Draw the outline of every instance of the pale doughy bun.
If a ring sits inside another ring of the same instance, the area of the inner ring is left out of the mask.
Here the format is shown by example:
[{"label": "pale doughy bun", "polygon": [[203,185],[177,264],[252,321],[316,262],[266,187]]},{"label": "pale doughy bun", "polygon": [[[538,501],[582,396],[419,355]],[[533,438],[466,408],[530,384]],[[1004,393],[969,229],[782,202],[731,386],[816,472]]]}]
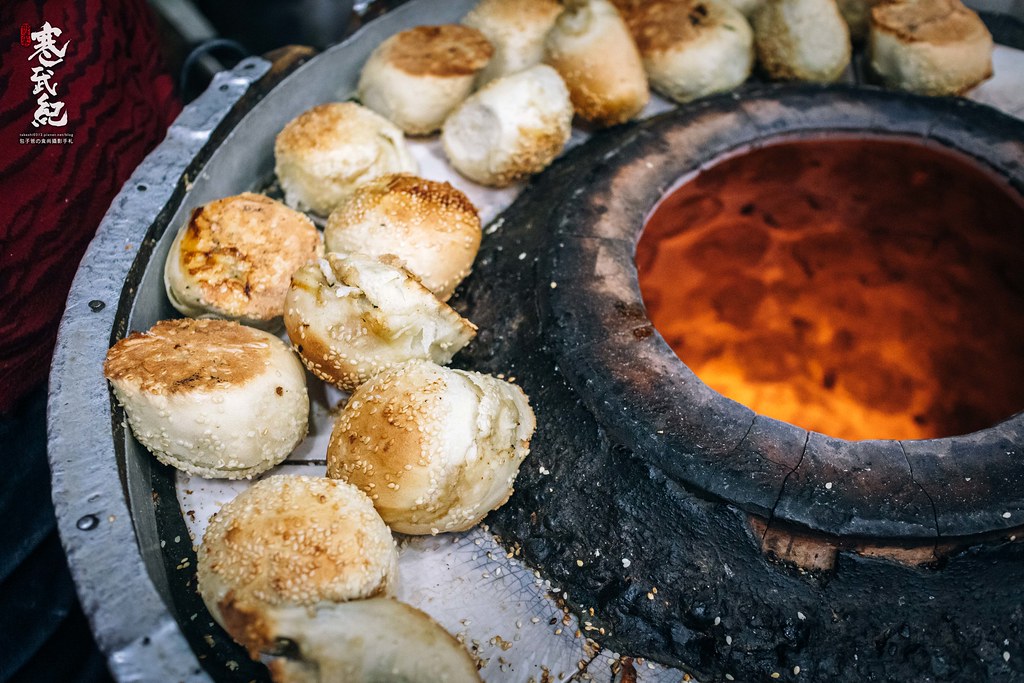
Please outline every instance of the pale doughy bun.
[{"label": "pale doughy bun", "polygon": [[844,19],[847,22],[852,40],[859,43],[867,38],[869,31],[871,12],[872,7],[884,0],[837,0],[837,4]]},{"label": "pale doughy bun", "polygon": [[467,530],[476,524],[490,511],[503,505],[511,494],[520,463],[527,456],[536,421],[526,396],[516,385],[486,375],[441,367],[425,361],[412,361],[379,374],[354,391],[334,427],[328,449],[328,476],[348,480],[367,493],[386,522],[398,532],[420,534]]},{"label": "pale doughy bun", "polygon": [[426,135],[439,130],[448,114],[472,92],[477,73],[486,66],[494,50],[481,32],[467,26],[449,24],[437,26],[419,26],[394,35],[382,42],[370,56],[362,71],[358,87],[358,95],[361,102],[412,135]]},{"label": "pale doughy bun", "polygon": [[545,61],[556,69],[567,85],[575,112],[583,119],[596,125],[607,126],[626,122],[638,114],[649,101],[648,83],[639,52],[627,27],[617,9],[607,0],[587,0],[568,7],[558,19],[547,37]]},{"label": "pale doughy bun", "polygon": [[541,64],[515,74],[495,80],[470,97],[451,114],[443,126],[442,141],[449,162],[459,173],[480,184],[502,187],[543,169],[560,153],[571,134],[573,110],[567,87],[554,69]]},{"label": "pale doughy bun", "polygon": [[308,210],[326,217],[361,184],[375,177],[389,173],[404,172],[415,173],[419,168],[407,148],[402,131],[389,121],[365,107],[349,102],[321,104],[308,110],[288,123],[277,137],[275,143],[276,172],[288,205],[301,210]]},{"label": "pale doughy bun", "polygon": [[482,232],[478,213],[468,198],[447,182],[437,182],[410,175],[388,175],[362,186],[329,217],[324,234],[328,250],[336,252],[355,252],[378,256],[393,254],[402,260],[406,268],[441,300],[447,300],[470,271],[479,248]]},{"label": "pale doughy bun", "polygon": [[428,359],[440,364],[446,363],[475,336],[476,328],[447,305],[439,301],[409,273],[395,263],[384,263],[366,255],[330,253],[320,264],[307,266],[295,273],[289,294],[285,322],[289,337],[308,368],[316,376],[349,392],[378,372],[411,359]]},{"label": "pale doughy bun", "polygon": [[274,640],[268,641],[267,620],[276,608],[298,607],[305,608],[389,594],[396,579],[397,550],[390,532],[365,494],[344,482],[318,477],[274,475],[256,483],[221,508],[210,520],[198,552],[197,572],[199,593],[214,619],[237,641],[248,648],[253,656],[270,648]]},{"label": "pale doughy bun", "polygon": [[993,38],[976,13],[966,7],[958,0],[899,0],[878,5],[872,11],[869,48],[871,66],[888,86],[928,95],[960,94],[992,76]]},{"label": "pale doughy bun", "polygon": [[662,94],[678,102],[685,102],[710,94],[729,90],[741,84],[749,77],[753,64],[753,33],[744,16],[734,8],[717,0],[651,0],[640,5],[628,15],[628,24],[640,51],[651,85]]},{"label": "pale doughy bun", "polygon": [[555,0],[481,0],[462,20],[463,24],[479,30],[490,42],[494,48],[494,54],[488,64],[478,75],[477,84],[481,86],[497,78],[518,72],[540,63],[544,56],[545,39],[562,10],[562,6]]},{"label": "pale doughy bun", "polygon": [[222,317],[261,327],[268,327],[280,322],[291,273],[322,255],[323,249],[320,236],[310,218],[266,196],[250,193],[215,200],[194,210],[188,223],[181,227],[169,251],[164,270],[165,289],[170,302],[182,314],[192,317]]},{"label": "pale doughy bun", "polygon": [[283,461],[302,440],[307,432],[309,405],[302,365],[285,344],[271,334],[228,321],[183,319],[160,321],[145,333],[134,332],[109,349],[103,370],[126,414],[134,436],[162,462],[202,477],[235,479],[252,477]]},{"label": "pale doughy bun", "polygon": [[793,80],[817,82],[833,82],[840,78],[850,61],[851,49],[849,30],[834,0],[766,0],[765,4],[754,13],[753,22],[757,55],[764,70],[770,78],[778,80]]},{"label": "pale doughy bun", "polygon": [[376,681],[394,683],[470,683],[479,681],[476,664],[460,643],[422,611],[390,598],[374,598],[321,607],[311,616],[307,609],[294,607],[274,609],[266,619],[268,637],[283,639],[298,646],[267,662],[275,683],[367,682]]}]

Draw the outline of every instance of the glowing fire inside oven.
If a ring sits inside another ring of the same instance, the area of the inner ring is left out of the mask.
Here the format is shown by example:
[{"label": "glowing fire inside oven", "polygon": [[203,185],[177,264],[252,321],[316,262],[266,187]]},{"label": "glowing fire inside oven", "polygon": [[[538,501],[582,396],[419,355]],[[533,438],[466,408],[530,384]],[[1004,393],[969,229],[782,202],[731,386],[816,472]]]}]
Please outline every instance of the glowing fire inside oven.
[{"label": "glowing fire inside oven", "polygon": [[823,140],[779,143],[723,160],[679,187],[655,208],[637,247],[637,262],[644,299],[652,322],[681,359],[709,386],[765,415],[834,436],[851,439],[928,438],[965,433],[990,426],[1024,408],[1024,201],[1007,186],[960,157],[922,145],[897,140]]}]

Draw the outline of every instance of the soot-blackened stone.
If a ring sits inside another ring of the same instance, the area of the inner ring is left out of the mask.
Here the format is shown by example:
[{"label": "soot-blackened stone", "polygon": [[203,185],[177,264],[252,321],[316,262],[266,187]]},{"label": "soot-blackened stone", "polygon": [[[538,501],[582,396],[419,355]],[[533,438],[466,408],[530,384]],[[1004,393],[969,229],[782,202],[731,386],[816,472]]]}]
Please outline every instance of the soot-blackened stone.
[{"label": "soot-blackened stone", "polygon": [[967,436],[925,441],[844,442],[761,416],[707,388],[675,355],[645,317],[632,256],[646,214],[676,181],[717,157],[780,136],[885,134],[935,142],[980,160],[1020,193],[1024,187],[1024,124],[972,103],[841,87],[793,86],[749,90],[740,98],[725,96],[595,136],[535,180],[484,241],[476,267],[453,303],[484,331],[458,360],[466,368],[514,376],[531,398],[539,423],[511,500],[489,518],[493,527],[566,592],[574,609],[595,608],[589,620],[606,631],[598,640],[616,651],[676,665],[706,680],[763,680],[775,672],[784,680],[1024,680],[1021,628],[1024,624],[1024,548],[1014,532],[1024,521],[1024,416]]}]

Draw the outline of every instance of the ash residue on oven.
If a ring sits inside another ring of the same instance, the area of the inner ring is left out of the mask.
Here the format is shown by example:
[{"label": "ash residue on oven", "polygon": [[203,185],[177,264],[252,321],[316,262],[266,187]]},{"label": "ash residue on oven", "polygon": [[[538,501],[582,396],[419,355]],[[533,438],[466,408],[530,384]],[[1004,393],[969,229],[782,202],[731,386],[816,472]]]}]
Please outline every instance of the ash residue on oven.
[{"label": "ash residue on oven", "polygon": [[[460,290],[454,305],[487,331],[464,351],[459,363],[475,370],[516,375],[538,413],[538,428],[511,501],[489,517],[490,525],[567,594],[571,608],[591,624],[585,635],[616,651],[676,666],[704,680],[1013,680],[1024,677],[1022,582],[1024,578],[1024,548],[1013,522],[986,508],[962,515],[956,512],[970,500],[1010,501],[1015,493],[991,480],[987,494],[976,488],[981,477],[944,488],[960,464],[974,468],[1000,444],[1008,454],[990,462],[1009,473],[1006,480],[1024,484],[1013,464],[1022,436],[1012,422],[970,438],[943,441],[948,457],[938,462],[924,444],[890,442],[876,451],[868,441],[857,447],[758,416],[738,404],[724,405],[705,393],[685,413],[676,412],[648,363],[663,363],[660,335],[635,336],[647,317],[623,304],[599,325],[586,317],[579,290],[601,296],[616,278],[604,274],[611,260],[632,268],[629,240],[604,232],[610,199],[603,175],[636,165],[637,156],[671,152],[672,137],[683,151],[700,147],[681,130],[709,131],[719,149],[742,145],[746,133],[735,125],[713,128],[715,112],[733,112],[734,100],[721,98],[688,115],[671,114],[648,123],[600,134],[534,181],[483,245],[475,270]],[[750,96],[742,126],[761,125],[765,135],[785,129],[779,115],[799,110],[804,121],[822,112],[850,128],[850,110],[866,107],[862,94],[794,87],[795,101]],[[919,115],[924,129],[935,116],[915,99],[881,97],[876,106],[909,129]],[[585,247],[559,250],[556,222],[571,227]],[[655,190],[667,188],[686,169],[666,168],[661,179],[643,178]],[[516,253],[559,254],[524,269]],[[619,177],[630,201],[645,203],[650,197]],[[658,425],[648,420],[662,408],[672,416]],[[610,362],[632,383],[609,377]],[[797,518],[822,526],[817,530],[787,521]],[[872,112],[874,126],[885,125],[885,117]]]}]

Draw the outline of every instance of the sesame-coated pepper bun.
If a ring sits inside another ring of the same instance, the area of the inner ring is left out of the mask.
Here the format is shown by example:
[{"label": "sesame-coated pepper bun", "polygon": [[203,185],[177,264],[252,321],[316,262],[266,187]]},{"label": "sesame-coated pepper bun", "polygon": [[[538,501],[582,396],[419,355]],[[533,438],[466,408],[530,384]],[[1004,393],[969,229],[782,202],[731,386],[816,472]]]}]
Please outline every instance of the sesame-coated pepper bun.
[{"label": "sesame-coated pepper bun", "polygon": [[648,82],[640,55],[628,28],[616,7],[607,0],[572,0],[547,36],[545,61],[557,70],[568,87],[575,113],[583,119],[597,126],[609,126],[623,123],[638,115],[649,100]]},{"label": "sesame-coated pepper bun", "polygon": [[253,656],[272,647],[274,634],[267,631],[269,618],[277,608],[307,607],[312,615],[317,606],[390,594],[396,580],[397,550],[390,532],[365,494],[345,482],[317,477],[276,475],[257,482],[221,508],[210,521],[198,553],[198,591],[212,615],[236,641],[247,647]]},{"label": "sesame-coated pepper bun", "polygon": [[563,8],[557,0],[481,0],[462,20],[463,24],[479,30],[490,42],[494,49],[494,55],[477,77],[478,85],[484,85],[492,80],[524,70],[541,62],[543,58],[546,37]]},{"label": "sesame-coated pepper bun", "polygon": [[447,182],[437,182],[406,174],[389,174],[363,185],[330,216],[324,233],[328,251],[355,252],[376,256],[392,254],[401,259],[407,269],[441,300],[447,300],[470,271],[478,251],[482,236],[481,223],[476,209],[465,195]]},{"label": "sesame-coated pepper bun", "polygon": [[159,321],[147,332],[135,332],[115,344],[107,353],[104,371],[138,441],[164,463],[202,477],[235,479],[252,477],[283,461],[305,437],[308,425],[309,403],[302,364],[281,340],[267,332],[222,320],[183,319]]},{"label": "sesame-coated pepper bun", "polygon": [[363,68],[358,87],[358,95],[363,104],[385,117],[411,135],[427,135],[438,130],[450,112],[472,92],[477,73],[486,66],[493,53],[493,47],[481,32],[473,28],[456,24],[419,26],[398,33],[385,40],[373,51]]},{"label": "sesame-coated pepper bun", "polygon": [[993,75],[992,56],[994,47],[992,35],[978,14],[958,0],[893,0],[876,5],[871,11],[868,51],[871,67],[888,86],[926,95],[942,95],[961,94]]},{"label": "sesame-coated pepper bun", "polygon": [[275,139],[275,169],[288,205],[300,210],[307,210],[326,217],[361,184],[383,174],[402,172],[416,173],[418,166],[408,149],[402,131],[392,123],[368,108],[350,102],[322,104],[309,109],[288,123]]},{"label": "sesame-coated pepper bun", "polygon": [[774,80],[791,80],[828,83],[836,81],[842,76],[851,59],[851,44],[849,28],[834,0],[766,0],[752,16],[755,48],[761,67],[768,77]]},{"label": "sesame-coated pepper bun", "polygon": [[566,84],[554,69],[544,64],[539,64],[522,71],[493,80],[468,98],[448,116],[442,129],[442,143],[448,161],[460,174],[480,184],[501,188],[546,168],[564,148],[571,135],[573,107]]},{"label": "sesame-coated pepper bun", "polygon": [[221,317],[261,327],[279,326],[291,273],[299,267],[319,257],[323,252],[322,240],[313,222],[306,216],[268,197],[251,192],[216,200],[194,210],[188,222],[181,226],[165,261],[164,278],[168,298],[178,311],[190,317]]},{"label": "sesame-coated pepper bun", "polygon": [[479,373],[450,369],[425,361],[410,361],[378,374],[354,392],[336,422],[328,447],[328,476],[349,481],[367,493],[386,522],[397,532],[420,534],[467,530],[508,500],[521,462],[527,456],[536,421],[525,394],[516,385]]},{"label": "sesame-coated pepper bun", "polygon": [[352,390],[378,372],[411,359],[425,359],[445,364],[475,336],[476,327],[438,299],[390,255],[379,260],[365,255],[329,253],[320,263],[304,267],[294,274],[287,299],[285,323],[289,337],[308,369],[319,378],[347,391]]},{"label": "sesame-coated pepper bun", "polygon": [[721,0],[646,0],[625,16],[638,46],[652,87],[664,95],[678,102],[685,102],[714,93],[726,91],[743,83],[750,75],[754,60],[753,33],[749,23],[739,11]]}]

